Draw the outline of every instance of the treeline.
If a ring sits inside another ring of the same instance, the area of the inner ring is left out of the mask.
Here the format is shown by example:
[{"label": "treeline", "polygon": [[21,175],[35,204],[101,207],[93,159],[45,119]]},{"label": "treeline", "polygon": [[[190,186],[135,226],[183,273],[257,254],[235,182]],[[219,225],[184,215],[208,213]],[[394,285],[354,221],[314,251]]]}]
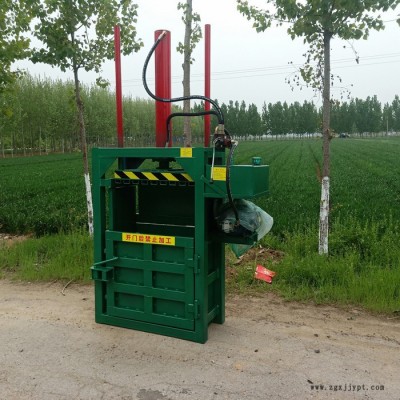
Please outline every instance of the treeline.
[{"label": "treeline", "polygon": [[[387,103],[382,106],[376,96],[368,97],[364,100],[356,98],[352,99],[348,102],[333,102],[331,113],[331,129],[336,133],[357,134],[387,132],[400,132],[400,97],[396,95],[392,103]],[[291,104],[278,102],[273,104],[263,105],[261,115],[261,125],[263,133],[275,135],[294,133],[300,134],[321,132],[322,116],[322,109],[317,109],[313,102],[306,101],[302,104],[295,102]]]},{"label": "treeline", "polygon": [[[0,116],[0,150],[2,155],[18,153],[29,154],[46,152],[73,151],[79,149],[78,126],[74,98],[74,88],[72,82],[34,77],[28,75],[16,83],[12,91],[5,93],[0,98],[2,112]],[[274,135],[315,133],[321,131],[321,110],[312,102],[306,102],[264,104],[260,112],[256,105],[230,101],[228,104],[220,104],[225,116],[226,127],[231,134],[243,137],[258,137],[266,135]],[[332,104],[332,129],[338,133],[374,133],[390,131],[400,131],[400,100],[397,95],[392,103],[382,105],[375,96],[365,100],[353,99],[349,103]],[[112,91],[92,85],[83,87],[87,136],[90,146],[116,146],[116,114],[115,97]],[[127,146],[142,146],[153,145],[155,141],[155,113],[153,101],[129,97],[123,99],[123,113],[125,142]],[[201,142],[203,137],[203,121],[201,117],[191,119],[193,142]],[[174,118],[173,123],[174,142],[178,144],[182,143],[183,122],[182,118]],[[203,104],[193,104],[193,111],[203,111]],[[173,111],[182,111],[178,106],[173,106]]]}]

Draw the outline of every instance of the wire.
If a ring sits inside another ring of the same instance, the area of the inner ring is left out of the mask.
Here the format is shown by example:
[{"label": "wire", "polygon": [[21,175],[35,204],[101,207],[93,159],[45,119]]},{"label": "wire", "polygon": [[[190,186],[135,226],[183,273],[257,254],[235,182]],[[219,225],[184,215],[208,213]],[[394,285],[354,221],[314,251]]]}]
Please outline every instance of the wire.
[{"label": "wire", "polygon": [[[234,70],[226,70],[213,72],[213,76],[212,80],[214,81],[244,77],[244,78],[251,77],[256,77],[278,75],[284,74],[287,72],[280,72],[276,73],[275,71],[291,69],[302,66],[304,64],[286,64],[284,65],[280,65],[252,68],[246,68]],[[376,62],[367,64],[363,64],[363,61],[369,61],[388,58],[396,58],[400,56],[399,51],[394,53],[389,53],[370,55],[360,57],[361,65],[375,65],[392,63],[396,63],[399,61],[390,61]],[[142,79],[127,79],[122,81],[127,84],[128,87],[135,87],[141,85]],[[333,59],[331,63],[333,64],[354,62],[354,57],[348,57],[350,58]],[[182,78],[179,74],[175,76],[172,76],[172,80],[176,80],[175,83],[181,82]],[[204,76],[199,73],[190,75],[194,78]],[[202,79],[192,79],[192,82],[202,82]],[[249,74],[260,72],[260,74],[252,75],[248,75]],[[227,75],[236,75],[233,77],[227,77]],[[155,79],[149,79],[150,83]],[[217,76],[222,74],[222,78]]]}]

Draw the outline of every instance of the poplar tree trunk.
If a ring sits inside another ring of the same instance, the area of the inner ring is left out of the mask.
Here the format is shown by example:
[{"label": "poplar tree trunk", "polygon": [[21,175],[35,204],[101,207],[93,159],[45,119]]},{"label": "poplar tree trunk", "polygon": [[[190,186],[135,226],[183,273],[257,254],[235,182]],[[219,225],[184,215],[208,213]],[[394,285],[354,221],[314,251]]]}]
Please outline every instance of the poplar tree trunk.
[{"label": "poplar tree trunk", "polygon": [[84,175],[86,194],[87,207],[88,217],[88,228],[90,236],[94,235],[93,234],[93,210],[92,195],[90,179],[89,171],[88,156],[86,134],[84,119],[83,103],[82,101],[78,76],[78,70],[75,64],[73,68],[74,70],[75,96],[78,113],[79,129],[80,133],[81,149],[83,157]]},{"label": "poplar tree trunk", "polygon": [[[190,96],[190,67],[191,53],[190,46],[192,26],[192,0],[187,0],[187,9],[185,26],[184,49],[184,63],[182,64],[183,70],[183,96],[185,97]],[[192,134],[191,130],[190,117],[184,117],[184,147],[192,147]],[[184,100],[183,109],[183,113],[190,113],[190,100]]]},{"label": "poplar tree trunk", "polygon": [[331,108],[330,97],[330,87],[331,83],[330,74],[330,49],[331,33],[324,31],[324,72],[323,95],[323,122],[322,126],[323,130],[323,162],[321,188],[320,216],[319,227],[319,254],[328,254],[329,221],[329,205],[330,183],[330,142],[331,138],[330,129],[330,112]]}]

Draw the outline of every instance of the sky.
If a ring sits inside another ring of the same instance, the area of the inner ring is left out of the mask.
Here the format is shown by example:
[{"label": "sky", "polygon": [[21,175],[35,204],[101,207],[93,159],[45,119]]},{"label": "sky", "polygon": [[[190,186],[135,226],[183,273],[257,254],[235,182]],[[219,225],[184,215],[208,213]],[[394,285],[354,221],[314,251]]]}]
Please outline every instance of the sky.
[{"label": "sky", "polygon": [[[235,0],[193,0],[193,10],[200,14],[203,33],[205,24],[211,24],[211,97],[218,100],[220,104],[238,100],[256,104],[260,112],[263,103],[312,101],[320,107],[322,99],[310,89],[305,88],[292,90],[284,79],[294,75],[297,66],[303,65],[304,59],[303,55],[307,48],[300,38],[292,40],[287,33],[287,26],[270,28],[263,33],[257,33],[250,22],[237,11]],[[349,43],[334,38],[331,49],[332,73],[343,78],[340,86],[349,89],[351,96],[364,99],[375,94],[382,103],[391,102],[396,94],[400,95],[400,28],[395,20],[400,12],[399,6],[396,11],[385,13],[382,18],[386,23],[386,30],[378,32],[371,31],[369,39],[356,41]],[[184,37],[184,25],[181,19],[183,12],[177,10],[178,0],[137,0],[138,8],[137,36],[143,40],[144,46],[139,52],[122,58],[122,73],[123,95],[144,98],[148,98],[141,81],[143,63],[153,43],[155,30],[163,29],[171,31],[172,65],[172,96],[182,96],[182,68],[183,56],[175,51],[176,46]],[[192,66],[191,94],[204,94],[204,40],[197,45],[193,56],[196,60]],[[71,79],[72,73],[63,74],[58,70],[42,64],[36,66],[26,61],[23,65],[31,74],[54,78]],[[112,90],[115,86],[114,62],[106,62],[103,69],[103,77],[110,81]],[[154,58],[148,67],[148,80],[150,88],[154,88]],[[94,83],[96,76],[91,73],[81,73],[80,78],[83,83],[90,84]],[[334,98],[339,99],[342,90],[338,87],[333,87],[332,94]],[[251,4],[263,7],[266,2],[262,0],[249,0]],[[359,65],[355,60],[358,55]]]}]

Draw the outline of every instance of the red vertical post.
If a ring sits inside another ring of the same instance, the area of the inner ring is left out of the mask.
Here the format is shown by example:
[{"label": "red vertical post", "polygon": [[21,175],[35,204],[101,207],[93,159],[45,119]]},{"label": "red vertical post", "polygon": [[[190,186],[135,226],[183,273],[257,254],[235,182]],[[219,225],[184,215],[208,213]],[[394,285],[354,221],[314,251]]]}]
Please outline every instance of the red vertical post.
[{"label": "red vertical post", "polygon": [[[157,30],[155,33],[155,41],[163,32],[167,32],[155,50],[155,96],[168,99],[171,98],[171,35],[169,31]],[[156,147],[165,147],[167,142],[167,133],[166,122],[168,117],[171,113],[171,103],[162,102],[156,101],[155,107],[156,113]],[[170,136],[169,141],[169,148],[172,144],[172,139]]]},{"label": "red vertical post", "polygon": [[[211,28],[210,24],[206,24],[205,27],[205,90],[204,92],[206,97],[210,98],[211,66]],[[210,123],[210,115],[204,115],[204,146],[209,148],[211,130]],[[205,111],[209,111],[211,107],[210,102],[206,102],[204,107]]]},{"label": "red vertical post", "polygon": [[115,66],[116,88],[116,110],[117,132],[117,139],[118,147],[124,147],[123,125],[122,102],[122,94],[121,71],[121,60],[120,37],[120,28],[117,24],[114,28],[114,37],[115,59]]}]

